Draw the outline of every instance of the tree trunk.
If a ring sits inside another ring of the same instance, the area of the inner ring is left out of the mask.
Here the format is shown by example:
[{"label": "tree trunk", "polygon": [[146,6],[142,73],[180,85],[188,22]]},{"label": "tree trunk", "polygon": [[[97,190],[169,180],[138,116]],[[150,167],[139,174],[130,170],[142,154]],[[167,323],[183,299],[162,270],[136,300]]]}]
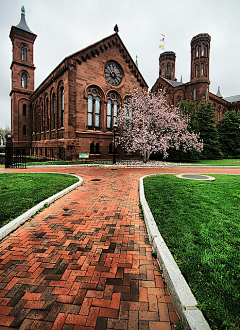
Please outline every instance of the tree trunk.
[{"label": "tree trunk", "polygon": [[150,156],[150,152],[148,150],[144,150],[142,157],[143,158],[143,162],[146,163],[148,162]]}]

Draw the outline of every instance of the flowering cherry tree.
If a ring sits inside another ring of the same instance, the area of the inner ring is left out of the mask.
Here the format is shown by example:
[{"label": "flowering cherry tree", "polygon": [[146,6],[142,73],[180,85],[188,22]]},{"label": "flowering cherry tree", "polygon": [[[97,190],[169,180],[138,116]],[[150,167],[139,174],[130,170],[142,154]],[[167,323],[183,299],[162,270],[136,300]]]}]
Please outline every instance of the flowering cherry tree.
[{"label": "flowering cherry tree", "polygon": [[119,144],[128,152],[134,152],[139,151],[143,158],[144,163],[148,161],[151,154],[157,152],[162,152],[164,157],[167,158],[169,148],[173,148],[177,150],[181,147],[184,152],[192,148],[193,148],[200,152],[203,148],[203,144],[199,141],[199,137],[194,133],[190,133],[187,129],[188,124],[187,119],[180,115],[177,109],[168,105],[163,91],[156,95],[146,91],[139,92],[138,90],[135,90],[133,95],[129,99],[119,110],[117,121],[119,129],[119,134],[117,138],[117,144]]}]

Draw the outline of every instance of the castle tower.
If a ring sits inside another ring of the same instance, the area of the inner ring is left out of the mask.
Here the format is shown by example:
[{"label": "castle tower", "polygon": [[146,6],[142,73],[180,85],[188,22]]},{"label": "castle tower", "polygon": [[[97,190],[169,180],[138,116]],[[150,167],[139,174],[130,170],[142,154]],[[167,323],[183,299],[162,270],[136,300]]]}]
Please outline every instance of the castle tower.
[{"label": "castle tower", "polygon": [[170,51],[169,51],[161,54],[160,53],[159,62],[159,76],[161,76],[169,80],[175,80],[175,62],[176,56],[174,52]]},{"label": "castle tower", "polygon": [[191,41],[191,78],[190,76],[191,81],[205,82],[210,83],[209,76],[209,65],[210,45],[211,37],[206,33],[204,34],[197,34],[199,35],[193,37]]},{"label": "castle tower", "polygon": [[34,73],[35,67],[33,63],[33,45],[37,36],[30,30],[25,21],[25,10],[22,6],[21,13],[21,18],[20,23],[16,26],[12,26],[9,36],[12,42],[12,63],[10,68],[12,72],[12,89],[10,94],[11,98],[11,127],[14,138],[13,137],[14,146],[29,146],[31,141],[31,136],[32,132],[31,123],[30,98],[34,90]]}]

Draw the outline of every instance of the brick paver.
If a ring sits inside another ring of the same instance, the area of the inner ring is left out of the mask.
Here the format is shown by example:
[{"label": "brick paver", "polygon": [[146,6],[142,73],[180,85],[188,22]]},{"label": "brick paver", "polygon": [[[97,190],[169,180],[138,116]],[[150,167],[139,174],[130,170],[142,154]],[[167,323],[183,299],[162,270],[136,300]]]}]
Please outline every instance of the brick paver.
[{"label": "brick paver", "polygon": [[[37,172],[57,172],[79,174],[83,179],[84,184],[54,203],[0,242],[0,329],[52,329],[57,330],[100,329],[117,329],[172,330],[178,318],[171,299],[156,262],[151,255],[152,249],[149,243],[144,222],[139,216],[139,199],[138,192],[139,178],[144,175],[155,173],[225,173],[240,174],[240,169],[179,169],[175,168],[145,169],[82,167],[69,167],[65,168],[38,169]],[[21,172],[36,172],[36,169],[21,170]],[[4,170],[4,172],[15,172],[18,170]]]}]

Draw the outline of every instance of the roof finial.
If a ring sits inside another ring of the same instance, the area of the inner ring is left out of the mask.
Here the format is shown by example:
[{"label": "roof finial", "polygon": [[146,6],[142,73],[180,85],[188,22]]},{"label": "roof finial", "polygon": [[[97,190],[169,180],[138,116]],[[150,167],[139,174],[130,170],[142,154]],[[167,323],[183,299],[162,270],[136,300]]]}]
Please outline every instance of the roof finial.
[{"label": "roof finial", "polygon": [[114,32],[117,33],[119,32],[119,29],[117,23],[114,28]]},{"label": "roof finial", "polygon": [[138,59],[137,61],[138,56],[136,54],[136,62],[135,63],[138,68]]},{"label": "roof finial", "polygon": [[181,75],[181,79],[180,82],[183,83],[182,77],[182,73]]},{"label": "roof finial", "polygon": [[24,15],[25,15],[25,9],[23,5],[21,9],[21,14]]},{"label": "roof finial", "polygon": [[216,95],[221,98],[223,98],[223,96],[221,94],[220,90],[220,86],[218,86],[218,90]]}]

